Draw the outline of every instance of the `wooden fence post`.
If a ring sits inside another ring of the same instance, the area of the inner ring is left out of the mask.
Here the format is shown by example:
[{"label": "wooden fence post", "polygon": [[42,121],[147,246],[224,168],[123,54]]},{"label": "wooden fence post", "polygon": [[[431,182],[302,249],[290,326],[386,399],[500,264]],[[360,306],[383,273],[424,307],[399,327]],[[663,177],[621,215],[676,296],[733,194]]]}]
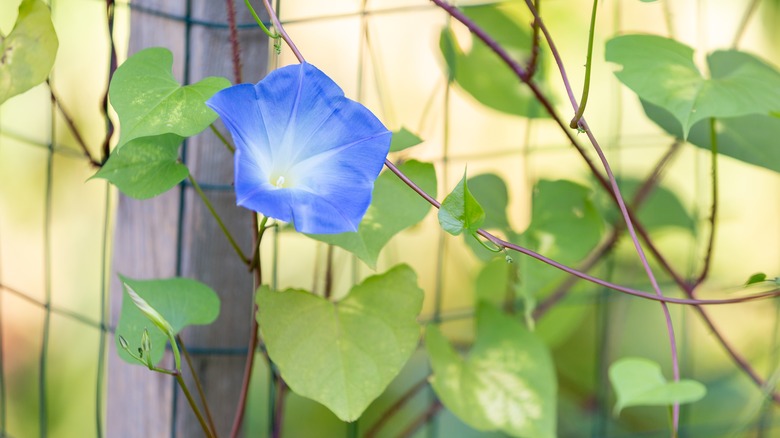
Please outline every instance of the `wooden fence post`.
[{"label": "wooden fence post", "polygon": [[[178,275],[203,281],[217,291],[222,303],[220,316],[213,325],[185,330],[182,334],[187,347],[194,356],[194,365],[203,383],[219,434],[224,436],[229,433],[241,385],[252,310],[252,277],[227,242],[215,221],[191,187],[181,186],[153,199],[141,201],[120,197],[115,230],[111,298],[111,323],[117,324],[121,303],[122,292],[116,273],[137,279],[166,278]],[[220,75],[234,80],[225,2],[210,0],[133,0],[132,5],[130,55],[146,47],[164,46],[174,53],[174,77],[183,82],[193,83],[207,76]],[[107,437],[192,437],[203,436],[198,423],[171,377],[151,372],[143,367],[128,364],[119,359],[111,338],[108,379]],[[235,196],[232,187],[232,157],[211,132],[207,131],[189,140],[183,152],[184,160],[247,255],[251,252],[251,213],[235,206]],[[240,37],[245,81],[257,82],[267,68],[267,40],[258,28],[241,30]],[[252,23],[252,17],[240,6],[237,22]],[[178,398],[174,404],[174,391],[179,391]]]}]

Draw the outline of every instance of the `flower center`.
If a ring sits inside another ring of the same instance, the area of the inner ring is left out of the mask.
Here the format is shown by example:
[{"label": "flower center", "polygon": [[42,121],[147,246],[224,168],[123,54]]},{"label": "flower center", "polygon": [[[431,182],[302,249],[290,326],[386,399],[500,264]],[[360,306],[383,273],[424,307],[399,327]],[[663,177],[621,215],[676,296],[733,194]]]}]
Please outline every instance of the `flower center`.
[{"label": "flower center", "polygon": [[289,170],[285,171],[276,171],[271,173],[268,180],[271,185],[276,189],[289,189],[294,187],[296,182],[295,175]]}]

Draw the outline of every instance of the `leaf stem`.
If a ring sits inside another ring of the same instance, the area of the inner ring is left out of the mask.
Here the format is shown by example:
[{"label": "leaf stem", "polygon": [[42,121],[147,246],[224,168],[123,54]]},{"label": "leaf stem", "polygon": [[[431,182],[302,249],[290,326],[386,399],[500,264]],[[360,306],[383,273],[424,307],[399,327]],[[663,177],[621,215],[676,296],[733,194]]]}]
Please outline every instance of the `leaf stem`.
[{"label": "leaf stem", "polygon": [[718,199],[719,195],[718,186],[718,168],[717,163],[718,147],[718,143],[716,127],[716,121],[713,117],[709,119],[711,150],[711,193],[712,199],[709,222],[710,230],[703,266],[700,274],[696,279],[691,288],[691,293],[694,294],[694,289],[700,285],[707,277],[710,269],[716,231],[716,224],[718,208]]},{"label": "leaf stem", "polygon": [[234,154],[236,149],[235,148],[224,136],[215,126],[213,123],[210,126],[210,127],[212,131],[215,135],[222,143],[228,150],[231,154]]},{"label": "leaf stem", "polygon": [[205,412],[206,418],[211,430],[216,437],[217,431],[202,385],[193,365],[191,358],[180,335],[176,335],[184,357],[194,381],[200,399]]},{"label": "leaf stem", "polygon": [[481,239],[479,237],[476,233],[472,233],[471,236],[484,248],[489,251],[494,253],[498,253],[502,251],[502,249],[501,248],[493,247],[489,245]]},{"label": "leaf stem", "polygon": [[[579,105],[573,118],[570,123],[570,128],[574,129],[578,129],[579,122],[583,115],[588,100],[590,80],[592,68],[592,61],[593,43],[594,39],[598,0],[594,0],[593,2],[588,41],[587,55],[585,67],[585,74],[582,97],[581,97]],[[536,19],[534,22],[536,27],[538,22]]]},{"label": "leaf stem", "polygon": [[220,228],[229,241],[230,244],[244,264],[249,265],[250,261],[243,253],[243,252],[227,228],[223,221],[210,202],[193,176],[189,173],[188,178],[190,183],[196,191],[212,215],[216,220]]},{"label": "leaf stem", "polygon": [[245,0],[245,4],[258,25],[268,37],[275,40],[280,38],[282,36],[276,33],[272,33],[265,24],[260,18],[252,6],[249,0]]},{"label": "leaf stem", "polygon": [[[254,270],[259,269],[260,252],[260,245],[262,241],[262,236],[268,227],[267,224],[269,218],[264,216],[259,225],[259,230],[257,233],[257,238],[255,239],[255,243],[253,253],[253,257],[249,266],[249,270]],[[271,226],[276,227],[276,224]],[[258,281],[258,287],[260,282]]]},{"label": "leaf stem", "polygon": [[168,339],[171,344],[171,348],[174,356],[174,360],[175,368],[177,372],[181,373],[181,357],[178,345],[175,335],[172,332],[167,333]]},{"label": "leaf stem", "polygon": [[300,51],[286,32],[281,24],[279,19],[274,10],[269,0],[263,0],[267,11],[275,28],[292,51],[300,63],[305,63],[305,60]]},{"label": "leaf stem", "polygon": [[178,371],[173,374],[182,390],[199,422],[205,434],[209,438],[214,438],[215,436],[209,428],[204,419],[202,414],[198,408],[184,380],[180,371]]}]

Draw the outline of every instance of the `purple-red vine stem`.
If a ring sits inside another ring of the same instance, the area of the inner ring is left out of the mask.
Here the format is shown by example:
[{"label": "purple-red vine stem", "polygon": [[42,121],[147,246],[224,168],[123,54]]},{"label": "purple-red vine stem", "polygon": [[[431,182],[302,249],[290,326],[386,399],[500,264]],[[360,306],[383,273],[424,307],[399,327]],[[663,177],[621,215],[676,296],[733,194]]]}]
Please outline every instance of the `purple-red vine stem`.
[{"label": "purple-red vine stem", "polygon": [[263,0],[266,9],[274,26],[283,39],[294,54],[297,59],[299,63],[304,63],[305,59],[292,40],[286,32],[281,23],[269,0]]},{"label": "purple-red vine stem", "polygon": [[240,46],[238,36],[238,31],[236,21],[236,12],[234,0],[225,0],[229,33],[229,37],[231,48],[233,73],[236,83],[242,83],[242,73],[240,51]]},{"label": "purple-red vine stem", "polygon": [[[656,278],[650,266],[643,249],[640,243],[619,188],[607,159],[603,151],[592,132],[585,118],[581,117],[579,121],[579,126],[581,126],[590,140],[600,159],[606,171],[620,209],[625,221],[627,229],[642,264],[655,292],[659,297],[663,297],[663,294]],[[673,370],[673,377],[675,381],[680,381],[680,371],[677,345],[672,318],[667,303],[661,303],[669,337]],[[677,432],[679,424],[679,403],[674,403],[672,411],[672,418],[673,436],[677,436]]]},{"label": "purple-red vine stem", "polygon": [[[239,435],[243,421],[254,362],[258,341],[257,305],[253,298],[250,328],[250,335],[247,350],[247,354],[237,406],[229,437],[234,438]],[[231,47],[233,75],[236,83],[242,83],[240,48],[235,14],[236,14],[234,0],[225,0]],[[263,232],[259,228],[257,213],[251,212],[252,218],[252,247],[254,251],[248,268],[253,271],[253,295],[262,282],[262,274],[259,253],[259,245]],[[218,135],[225,144],[224,138]]]}]

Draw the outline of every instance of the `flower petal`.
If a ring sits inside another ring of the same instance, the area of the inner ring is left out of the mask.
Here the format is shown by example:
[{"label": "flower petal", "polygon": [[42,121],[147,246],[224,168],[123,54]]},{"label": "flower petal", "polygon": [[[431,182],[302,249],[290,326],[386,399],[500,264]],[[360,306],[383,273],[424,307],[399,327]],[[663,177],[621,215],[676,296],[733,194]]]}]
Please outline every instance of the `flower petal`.
[{"label": "flower petal", "polygon": [[250,155],[248,158],[256,162],[264,172],[270,171],[261,166],[262,163],[270,164],[271,160],[270,144],[268,139],[268,135],[254,85],[250,84],[241,84],[221,90],[205,103],[218,114],[230,132],[238,150]]},{"label": "flower petal", "polygon": [[238,204],[273,218],[294,223],[298,231],[318,234],[356,231],[370,203],[373,184],[381,169],[389,149],[391,134],[373,114],[362,105],[345,97],[339,86],[314,66],[305,63],[277,69],[256,85],[243,84],[219,92],[207,103],[220,115],[233,136],[237,148],[235,156],[235,182]]}]

